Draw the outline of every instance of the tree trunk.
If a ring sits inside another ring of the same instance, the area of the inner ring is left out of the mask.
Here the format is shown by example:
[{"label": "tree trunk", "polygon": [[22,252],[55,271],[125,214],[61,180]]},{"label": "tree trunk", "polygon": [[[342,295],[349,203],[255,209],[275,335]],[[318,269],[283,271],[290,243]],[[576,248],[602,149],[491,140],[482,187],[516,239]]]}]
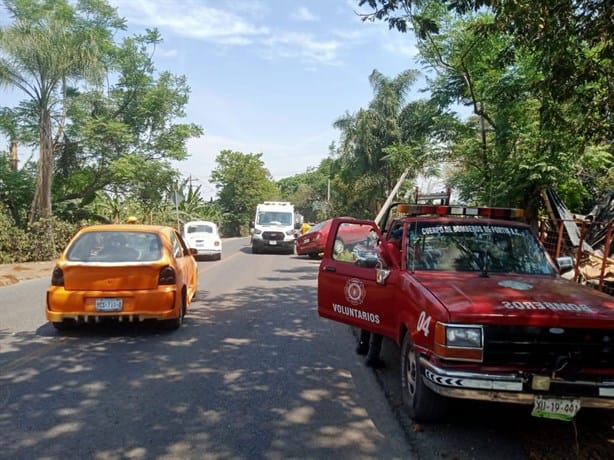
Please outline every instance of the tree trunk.
[{"label": "tree trunk", "polygon": [[53,174],[53,140],[51,130],[51,115],[47,108],[41,109],[40,132],[40,154],[38,164],[38,173],[35,193],[32,205],[30,217],[30,224],[43,218],[47,218],[51,217],[51,190]]},{"label": "tree trunk", "polygon": [[9,163],[11,171],[16,172],[18,169],[18,143],[14,141],[13,140],[10,144],[10,150]]}]

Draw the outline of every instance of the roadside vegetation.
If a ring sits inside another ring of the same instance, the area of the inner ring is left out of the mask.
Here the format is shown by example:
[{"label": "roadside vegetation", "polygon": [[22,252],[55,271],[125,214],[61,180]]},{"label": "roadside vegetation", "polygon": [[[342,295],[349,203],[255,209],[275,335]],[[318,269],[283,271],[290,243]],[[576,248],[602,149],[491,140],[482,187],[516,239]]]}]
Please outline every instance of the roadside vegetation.
[{"label": "roadside vegetation", "polygon": [[[16,107],[0,107],[0,130],[9,140],[6,152],[0,146],[0,263],[46,260],[55,256],[78,227],[95,222],[121,222],[133,214],[140,222],[173,225],[196,219],[216,221],[224,236],[246,235],[257,202],[278,199],[292,201],[308,222],[338,215],[373,217],[401,174],[408,170],[408,180],[399,195],[411,195],[419,177],[438,177],[455,191],[461,203],[524,208],[531,223],[536,223],[542,209],[540,190],[553,188],[572,211],[587,214],[614,186],[614,26],[607,2],[526,0],[514,2],[468,1],[355,0],[357,5],[372,10],[363,19],[388,22],[390,33],[415,34],[422,66],[389,77],[374,69],[368,77],[374,93],[369,105],[353,113],[340,114],[335,123],[340,139],[331,142],[327,158],[302,174],[274,181],[259,153],[224,150],[218,154],[211,179],[217,188],[216,199],[204,200],[198,187],[171,165],[187,158],[187,141],[206,134],[202,127],[185,120],[190,91],[186,78],[154,66],[153,55],[162,38],[155,28],[140,35],[127,35],[125,20],[103,0],[0,0],[10,14],[10,23],[0,29],[0,86],[24,96]],[[426,89],[424,99],[408,100],[409,89]],[[414,88],[421,74],[426,78],[427,88]],[[19,160],[33,148],[37,159]]]}]

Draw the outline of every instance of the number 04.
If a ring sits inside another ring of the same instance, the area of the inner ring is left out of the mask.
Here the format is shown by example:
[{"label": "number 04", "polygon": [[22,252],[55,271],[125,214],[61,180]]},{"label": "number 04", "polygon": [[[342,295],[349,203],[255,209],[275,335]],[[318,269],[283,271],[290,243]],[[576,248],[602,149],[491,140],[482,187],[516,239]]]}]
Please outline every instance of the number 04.
[{"label": "number 04", "polygon": [[422,311],[419,316],[417,323],[417,329],[418,331],[422,331],[425,336],[429,336],[429,327],[431,319],[431,317],[426,317],[426,312]]}]

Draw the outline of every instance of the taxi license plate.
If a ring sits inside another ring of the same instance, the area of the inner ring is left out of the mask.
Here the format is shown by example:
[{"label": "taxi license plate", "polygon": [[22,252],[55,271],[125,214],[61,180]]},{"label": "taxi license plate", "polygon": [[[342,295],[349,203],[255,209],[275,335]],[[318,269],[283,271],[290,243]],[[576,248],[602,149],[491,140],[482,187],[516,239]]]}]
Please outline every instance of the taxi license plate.
[{"label": "taxi license plate", "polygon": [[580,409],[581,405],[579,399],[552,398],[540,396],[535,396],[533,409],[531,415],[538,417],[567,421],[571,421]]},{"label": "taxi license plate", "polygon": [[271,240],[270,242],[269,240],[269,245],[277,245],[277,241]]},{"label": "taxi license plate", "polygon": [[123,300],[120,298],[101,298],[96,300],[96,311],[102,311],[106,312],[115,311],[121,311],[123,307]]}]

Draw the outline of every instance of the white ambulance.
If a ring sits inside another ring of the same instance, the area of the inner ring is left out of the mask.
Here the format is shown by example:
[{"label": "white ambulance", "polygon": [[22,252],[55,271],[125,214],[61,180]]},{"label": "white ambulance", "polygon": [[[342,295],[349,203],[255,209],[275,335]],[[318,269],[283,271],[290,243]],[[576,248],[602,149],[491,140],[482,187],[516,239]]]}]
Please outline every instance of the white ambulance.
[{"label": "white ambulance", "polygon": [[294,205],[288,202],[274,201],[267,201],[257,205],[255,218],[252,223],[251,234],[251,239],[252,253],[279,251],[294,255],[297,219],[297,213],[295,213]]}]

